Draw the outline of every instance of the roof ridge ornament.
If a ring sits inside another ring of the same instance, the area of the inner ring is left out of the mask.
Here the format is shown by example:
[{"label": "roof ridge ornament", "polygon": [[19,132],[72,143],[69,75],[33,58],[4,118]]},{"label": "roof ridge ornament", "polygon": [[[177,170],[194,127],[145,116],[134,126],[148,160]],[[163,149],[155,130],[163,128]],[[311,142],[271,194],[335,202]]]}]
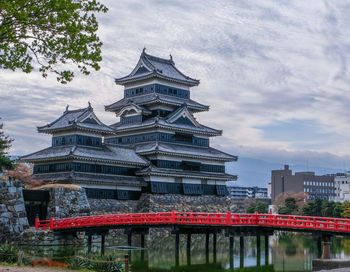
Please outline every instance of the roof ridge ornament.
[{"label": "roof ridge ornament", "polygon": [[92,109],[92,107],[90,101],[88,101],[88,108],[91,109]]},{"label": "roof ridge ornament", "polygon": [[69,111],[69,103],[68,105],[67,103],[66,108],[64,112],[65,113]]}]

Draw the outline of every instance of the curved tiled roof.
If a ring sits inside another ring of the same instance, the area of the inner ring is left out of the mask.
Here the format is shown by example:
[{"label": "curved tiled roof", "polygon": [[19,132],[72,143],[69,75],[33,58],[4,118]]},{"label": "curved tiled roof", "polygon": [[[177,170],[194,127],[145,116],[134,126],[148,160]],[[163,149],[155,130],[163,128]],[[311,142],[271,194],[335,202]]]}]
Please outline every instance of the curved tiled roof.
[{"label": "curved tiled roof", "polygon": [[135,149],[138,154],[142,155],[153,154],[157,153],[158,154],[163,154],[177,156],[192,158],[204,158],[212,160],[223,161],[236,161],[237,157],[218,150],[210,147],[203,147],[187,145],[159,142],[153,142],[151,143],[147,143],[139,144],[135,145]]},{"label": "curved tiled roof", "polygon": [[118,185],[137,186],[135,187],[143,186],[147,186],[147,184],[141,177],[127,176],[117,175],[113,175],[89,173],[72,171],[66,171],[68,172],[45,173],[35,174],[35,179],[40,180],[49,181],[53,180],[58,181],[66,181],[79,183],[80,182],[84,182],[84,184],[94,184],[99,185],[103,184],[108,185]]},{"label": "curved tiled roof", "polygon": [[199,124],[199,127],[184,124],[172,123],[169,122],[163,118],[159,117],[153,117],[141,123],[137,123],[123,124],[119,122],[110,126],[110,127],[114,129],[116,133],[123,131],[133,131],[141,129],[150,128],[161,128],[178,131],[179,132],[195,133],[212,136],[217,136],[222,134],[222,130],[218,130]]},{"label": "curved tiled roof", "polygon": [[144,49],[136,66],[132,72],[127,76],[115,79],[115,83],[123,85],[132,82],[134,82],[150,78],[159,78],[180,83],[190,86],[197,86],[200,81],[189,77],[185,75],[175,67],[175,64],[171,57],[169,60],[153,56],[145,53],[145,49]]},{"label": "curved tiled roof", "polygon": [[[39,132],[47,133],[51,133],[59,131],[74,129],[78,129],[83,130],[97,132],[103,134],[112,134],[113,130],[106,125],[101,122],[96,116],[93,111],[93,109],[90,105],[86,108],[74,110],[68,110],[68,107],[59,118],[49,124],[37,128]],[[90,116],[92,116],[95,122],[83,122]]]},{"label": "curved tiled roof", "polygon": [[76,145],[68,145],[66,146],[58,146],[50,147],[34,153],[21,157],[21,160],[29,162],[49,161],[56,160],[71,158],[93,161],[101,161],[110,162],[118,164],[136,165],[143,166],[148,165],[148,162],[140,156],[132,149],[125,147],[116,146],[108,145],[104,145],[101,147],[92,147]]},{"label": "curved tiled roof", "polygon": [[179,106],[186,104],[188,108],[194,111],[205,111],[209,110],[209,106],[204,105],[197,102],[193,100],[161,94],[153,93],[148,93],[150,94],[141,95],[130,98],[124,98],[112,104],[105,106],[105,111],[113,111],[113,112],[121,110],[124,107],[133,103],[139,105],[139,106],[152,104],[157,103],[161,103]]},{"label": "curved tiled roof", "polygon": [[136,175],[144,176],[147,175],[160,176],[179,177],[200,178],[211,179],[215,180],[232,181],[237,180],[237,176],[224,173],[214,173],[206,172],[188,171],[173,169],[163,168],[159,168],[152,165],[136,172]]}]

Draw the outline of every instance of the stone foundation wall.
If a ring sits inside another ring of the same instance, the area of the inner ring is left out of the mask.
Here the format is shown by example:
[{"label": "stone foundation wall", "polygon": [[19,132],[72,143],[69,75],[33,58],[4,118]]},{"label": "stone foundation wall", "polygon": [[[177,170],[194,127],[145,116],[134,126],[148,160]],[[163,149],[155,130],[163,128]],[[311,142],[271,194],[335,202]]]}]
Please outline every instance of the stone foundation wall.
[{"label": "stone foundation wall", "polygon": [[138,212],[168,212],[173,210],[180,211],[189,211],[191,210],[195,212],[217,212],[215,211],[225,212],[236,209],[236,205],[227,197],[217,196],[193,196],[170,194],[142,194],[140,200],[131,200],[127,201],[110,199],[89,199],[91,210],[91,214],[109,214],[113,213]]},{"label": "stone foundation wall", "polygon": [[127,201],[111,199],[88,199],[91,209],[91,214],[94,215],[103,214],[122,213],[137,212],[138,208],[137,208],[139,201],[135,200],[129,200]]},{"label": "stone foundation wall", "polygon": [[19,240],[19,234],[24,230],[29,227],[24,203],[23,194],[22,183],[18,181],[0,181],[0,243],[9,242],[15,242]]},{"label": "stone foundation wall", "polygon": [[76,189],[60,187],[54,187],[48,189],[50,193],[50,200],[48,206],[48,213],[47,218],[64,218],[71,217],[86,216],[90,215],[90,205],[86,196],[85,189],[79,188],[81,189]]},{"label": "stone foundation wall", "polygon": [[187,212],[191,210],[194,212],[226,212],[229,210],[234,210],[236,206],[232,202],[228,197],[222,196],[212,196],[208,195],[200,196],[194,196],[171,194],[165,195],[159,194],[144,194],[140,197],[138,208],[138,212],[168,212],[174,210],[178,211]]}]

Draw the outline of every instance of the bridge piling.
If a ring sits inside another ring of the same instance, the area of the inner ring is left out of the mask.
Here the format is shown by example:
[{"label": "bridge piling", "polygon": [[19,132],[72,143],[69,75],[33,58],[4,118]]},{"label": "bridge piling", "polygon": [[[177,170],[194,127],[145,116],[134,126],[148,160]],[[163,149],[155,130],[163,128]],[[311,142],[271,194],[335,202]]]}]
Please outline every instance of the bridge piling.
[{"label": "bridge piling", "polygon": [[321,258],[322,256],[322,238],[319,236],[317,239],[317,258]]},{"label": "bridge piling", "polygon": [[234,268],[234,255],[233,257],[234,251],[233,253],[234,249],[234,238],[235,237],[231,236],[229,238],[229,250],[230,266],[230,270],[233,270]]},{"label": "bridge piling", "polygon": [[92,234],[90,233],[88,233],[88,253],[91,253],[92,241]]},{"label": "bridge piling", "polygon": [[265,244],[265,265],[268,265],[269,263],[269,235],[265,235],[265,242],[264,240]]},{"label": "bridge piling", "polygon": [[176,233],[175,236],[175,266],[178,267],[179,265],[179,233]]},{"label": "bridge piling", "polygon": [[256,238],[257,248],[257,266],[260,266],[261,264],[261,239],[260,234],[257,234]]},{"label": "bridge piling", "polygon": [[216,255],[217,247],[216,249],[217,239],[216,233],[213,233],[213,263],[215,264],[217,262]]},{"label": "bridge piling", "polygon": [[244,236],[241,235],[240,238],[240,268],[244,268]]},{"label": "bridge piling", "polygon": [[144,253],[145,243],[145,235],[141,233],[140,236],[140,238],[141,242],[140,240],[142,250],[141,251],[141,261],[144,261],[145,257],[145,251]]},{"label": "bridge piling", "polygon": [[105,253],[105,233],[101,233],[101,255],[104,255]]},{"label": "bridge piling", "polygon": [[208,232],[206,233],[205,246],[206,262],[206,264],[209,264],[209,234]]},{"label": "bridge piling", "polygon": [[187,235],[187,245],[186,250],[187,248],[186,252],[187,258],[187,265],[190,266],[191,264],[191,235],[189,232]]},{"label": "bridge piling", "polygon": [[331,259],[331,250],[330,252],[331,241],[330,237],[327,236],[323,238],[323,250],[322,259]]}]

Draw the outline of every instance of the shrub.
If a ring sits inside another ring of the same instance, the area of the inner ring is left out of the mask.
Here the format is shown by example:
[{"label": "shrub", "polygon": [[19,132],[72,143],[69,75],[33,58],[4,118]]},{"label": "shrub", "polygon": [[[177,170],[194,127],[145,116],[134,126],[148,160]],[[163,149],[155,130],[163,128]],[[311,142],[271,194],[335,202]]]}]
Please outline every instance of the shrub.
[{"label": "shrub", "polygon": [[0,246],[0,262],[12,263],[16,263],[18,259],[18,257],[19,249],[13,246],[6,243]]}]

